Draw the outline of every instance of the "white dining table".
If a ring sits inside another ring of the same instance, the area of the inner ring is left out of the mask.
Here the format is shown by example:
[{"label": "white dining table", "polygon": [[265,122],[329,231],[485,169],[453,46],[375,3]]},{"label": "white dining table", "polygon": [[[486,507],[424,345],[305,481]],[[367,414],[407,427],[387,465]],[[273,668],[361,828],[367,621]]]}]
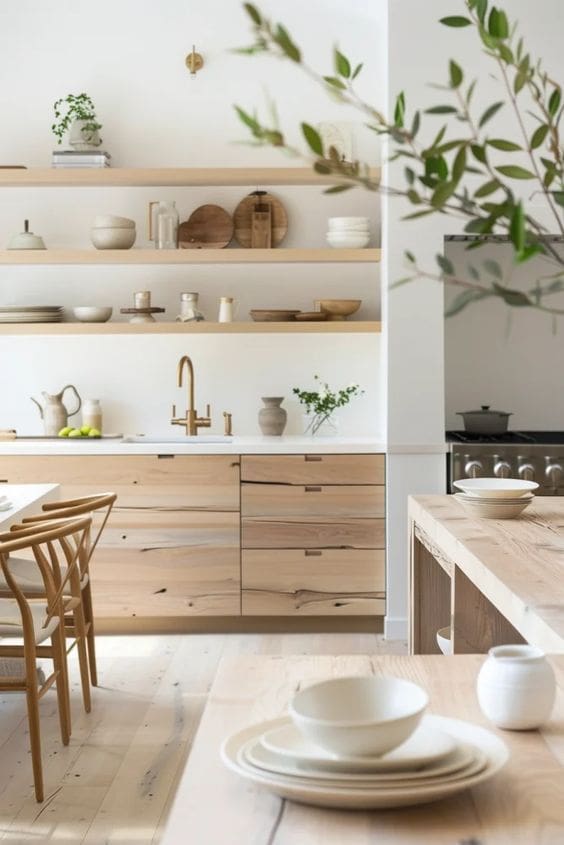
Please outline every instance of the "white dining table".
[{"label": "white dining table", "polygon": [[10,509],[0,509],[0,532],[9,530],[10,526],[18,522],[23,518],[31,515],[40,512],[43,504],[48,502],[57,501],[60,497],[60,484],[12,484],[8,483],[0,485],[0,508],[7,500],[11,505]]}]

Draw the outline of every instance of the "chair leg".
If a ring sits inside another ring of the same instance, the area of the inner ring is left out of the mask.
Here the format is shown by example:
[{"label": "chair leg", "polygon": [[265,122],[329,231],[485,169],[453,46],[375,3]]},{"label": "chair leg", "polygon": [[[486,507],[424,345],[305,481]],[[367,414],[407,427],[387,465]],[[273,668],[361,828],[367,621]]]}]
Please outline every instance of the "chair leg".
[{"label": "chair leg", "polygon": [[89,675],[88,656],[86,644],[86,627],[82,603],[81,601],[73,611],[73,617],[74,633],[78,653],[82,690],[84,709],[88,714],[91,710],[90,679]]},{"label": "chair leg", "polygon": [[41,803],[44,799],[44,792],[41,753],[40,723],[39,716],[39,702],[37,686],[37,677],[27,679],[26,697],[30,738],[30,743],[36,800]]},{"label": "chair leg", "polygon": [[67,658],[64,637],[60,626],[53,633],[51,638],[52,646],[52,657],[54,668],[58,673],[56,683],[56,689],[58,704],[61,739],[65,746],[69,744],[71,732],[70,697],[68,675]]},{"label": "chair leg", "polygon": [[90,578],[82,591],[82,596],[85,620],[88,625],[87,640],[90,674],[91,682],[92,686],[98,686],[97,668],[95,646],[94,616],[93,611]]}]

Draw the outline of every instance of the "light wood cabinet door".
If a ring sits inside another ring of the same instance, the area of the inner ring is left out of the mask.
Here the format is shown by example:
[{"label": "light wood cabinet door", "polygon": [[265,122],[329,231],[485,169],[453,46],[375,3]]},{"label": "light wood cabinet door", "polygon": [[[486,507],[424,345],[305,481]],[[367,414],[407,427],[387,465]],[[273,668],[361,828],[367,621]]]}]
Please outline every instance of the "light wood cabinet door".
[{"label": "light wood cabinet door", "polygon": [[263,484],[243,483],[241,487],[241,513],[243,517],[254,516],[303,516],[338,517],[347,516],[364,518],[385,516],[385,492],[383,486],[367,485],[315,485],[295,486],[280,484]]},{"label": "light wood cabinet door", "polygon": [[385,459],[383,455],[370,454],[306,455],[247,455],[241,457],[241,482],[293,484],[298,485],[332,485],[337,484],[350,485],[385,484]]},{"label": "light wood cabinet door", "polygon": [[385,573],[384,552],[373,550],[244,550],[242,554],[242,615],[257,616],[301,616],[324,615],[339,616],[362,615],[383,615],[385,611]]},{"label": "light wood cabinet door", "polygon": [[344,549],[383,549],[385,545],[385,519],[327,518],[323,519],[316,517],[289,518],[248,517],[241,519],[242,527],[242,548],[277,549],[297,548],[302,549],[323,549],[327,548]]}]

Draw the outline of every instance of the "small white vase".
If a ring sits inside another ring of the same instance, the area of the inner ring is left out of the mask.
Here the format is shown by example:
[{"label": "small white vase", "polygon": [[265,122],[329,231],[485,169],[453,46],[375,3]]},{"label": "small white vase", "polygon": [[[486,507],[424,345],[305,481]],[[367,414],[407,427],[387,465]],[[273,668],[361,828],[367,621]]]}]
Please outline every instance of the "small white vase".
[{"label": "small white vase", "polygon": [[506,645],[490,649],[488,656],[479,673],[477,681],[477,692],[479,704],[484,715],[500,728],[515,730],[529,730],[539,727],[549,718],[555,699],[556,685],[554,673],[544,654],[539,648],[529,645]]},{"label": "small white vase", "polygon": [[85,128],[89,121],[76,119],[71,125],[69,137],[69,145],[76,151],[86,151],[95,149],[99,147],[101,143],[98,130],[89,130]]}]

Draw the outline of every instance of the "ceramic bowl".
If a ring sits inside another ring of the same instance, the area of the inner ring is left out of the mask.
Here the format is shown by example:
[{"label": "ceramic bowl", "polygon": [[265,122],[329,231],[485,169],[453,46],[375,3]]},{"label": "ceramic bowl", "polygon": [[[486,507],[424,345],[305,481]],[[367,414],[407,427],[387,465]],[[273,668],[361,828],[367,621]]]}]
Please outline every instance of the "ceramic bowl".
[{"label": "ceramic bowl", "polygon": [[439,648],[443,655],[453,655],[453,649],[451,635],[451,630],[450,626],[439,629],[436,633],[436,641]]},{"label": "ceramic bowl", "polygon": [[292,700],[289,707],[290,716],[298,729],[310,741],[336,755],[382,755],[403,743],[413,732],[418,725],[428,702],[428,696],[422,688],[412,682],[397,678],[381,676],[366,676],[331,679],[311,686],[297,693]]},{"label": "ceramic bowl", "polygon": [[479,498],[519,498],[535,490],[540,486],[536,482],[518,479],[502,478],[477,478],[458,480],[453,482],[454,486],[461,490],[468,495]]},{"label": "ceramic bowl", "polygon": [[532,500],[531,498],[519,499],[515,499],[512,501],[501,501],[497,503],[488,502],[484,502],[477,498],[468,497],[461,494],[456,494],[454,496],[467,511],[471,515],[478,518],[495,519],[508,519],[517,518],[529,505]]},{"label": "ceramic bowl", "polygon": [[91,228],[91,240],[94,246],[98,249],[128,249],[132,247],[136,238],[136,232],[135,228],[109,228]]},{"label": "ceramic bowl", "polygon": [[328,231],[326,237],[328,244],[333,248],[341,248],[356,249],[365,248],[368,244],[370,240],[370,236],[368,232],[334,232]]},{"label": "ceramic bowl", "polygon": [[351,230],[356,231],[360,230],[367,231],[369,224],[369,218],[365,217],[351,217],[332,217],[328,219],[329,230],[342,232]]},{"label": "ceramic bowl", "polygon": [[113,307],[85,306],[80,306],[72,309],[74,317],[80,322],[95,323],[100,323],[108,321],[112,315],[113,311]]},{"label": "ceramic bowl", "polygon": [[362,300],[338,299],[316,300],[315,307],[322,312],[327,314],[329,320],[343,320],[347,317],[352,315],[358,311],[362,303]]},{"label": "ceramic bowl", "polygon": [[95,217],[92,228],[124,228],[135,229],[135,221],[131,219],[123,217],[111,215],[99,215]]}]

